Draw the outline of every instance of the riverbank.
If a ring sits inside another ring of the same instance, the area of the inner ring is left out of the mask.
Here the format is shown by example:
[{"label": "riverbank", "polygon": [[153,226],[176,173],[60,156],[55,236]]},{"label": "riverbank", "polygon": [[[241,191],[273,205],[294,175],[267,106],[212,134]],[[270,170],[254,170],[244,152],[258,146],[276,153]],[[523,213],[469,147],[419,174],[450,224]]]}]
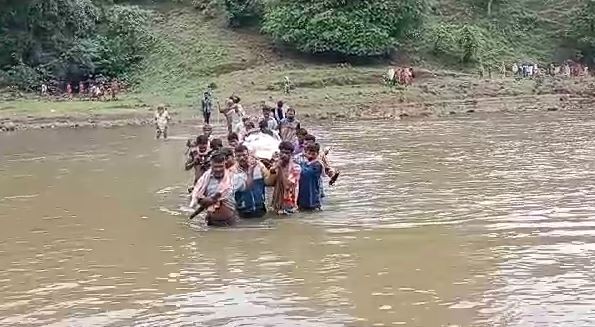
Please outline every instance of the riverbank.
[{"label": "riverbank", "polygon": [[[582,105],[594,97],[595,80],[553,78],[516,80],[510,77],[504,78],[480,79],[472,75],[446,69],[441,65],[417,59],[414,51],[401,53],[391,64],[407,66],[413,65],[416,73],[414,84],[405,90],[385,86],[382,77],[390,63],[386,61],[373,61],[360,66],[324,62],[325,60],[296,54],[279,47],[262,35],[248,29],[229,30],[223,22],[206,18],[191,8],[175,6],[171,8],[150,8],[153,17],[152,30],[158,43],[132,75],[133,93],[121,95],[118,101],[51,100],[29,95],[0,93],[0,130],[71,127],[76,128],[152,124],[154,107],[161,103],[167,104],[176,122],[200,121],[199,100],[207,85],[213,85],[220,104],[231,94],[239,95],[245,108],[252,114],[259,115],[257,108],[263,100],[273,102],[281,99],[298,110],[298,116],[315,119],[399,119],[437,115],[465,114],[476,112],[543,110],[561,110]],[[294,88],[289,96],[282,93],[284,76],[289,77]]]},{"label": "riverbank", "polygon": [[[239,78],[231,85],[225,84],[216,90],[220,104],[225,95],[235,93],[241,96],[243,103],[250,115],[259,115],[258,106],[264,100],[272,102],[281,99],[298,110],[298,115],[307,118],[324,120],[341,119],[403,119],[419,117],[489,112],[499,112],[563,110],[589,105],[595,102],[595,80],[590,78],[580,79],[561,79],[545,78],[540,80],[490,79],[479,79],[466,75],[443,71],[433,72],[421,70],[413,86],[406,89],[390,88],[381,83],[382,70],[378,68],[329,67],[313,71],[292,72],[295,88],[290,95],[284,95],[272,88],[265,77],[253,72],[244,72],[244,76],[250,76],[254,78],[250,83],[245,83]],[[139,126],[152,124],[154,107],[162,102],[168,105],[175,122],[199,121],[198,101],[184,98],[174,98],[129,94],[122,96],[121,100],[104,102],[73,100],[51,101],[36,97],[5,98],[0,105],[0,132],[26,129]],[[243,90],[240,85],[246,86]]]}]

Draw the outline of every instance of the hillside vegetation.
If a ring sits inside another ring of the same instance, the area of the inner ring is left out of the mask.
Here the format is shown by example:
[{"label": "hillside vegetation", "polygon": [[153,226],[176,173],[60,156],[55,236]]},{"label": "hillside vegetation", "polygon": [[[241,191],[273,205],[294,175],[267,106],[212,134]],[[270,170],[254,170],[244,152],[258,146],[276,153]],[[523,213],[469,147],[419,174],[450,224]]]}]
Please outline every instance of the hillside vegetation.
[{"label": "hillside vegetation", "polygon": [[[63,79],[74,78],[80,73],[99,73],[129,81],[132,91],[116,102],[97,103],[73,101],[48,104],[13,93],[0,108],[0,114],[7,116],[21,114],[61,115],[70,112],[123,113],[164,102],[185,115],[197,105],[202,91],[210,84],[216,87],[216,94],[221,98],[234,93],[239,94],[247,106],[282,98],[308,113],[374,109],[380,107],[410,106],[429,108],[449,105],[473,97],[477,99],[563,92],[575,88],[574,82],[554,81],[545,82],[501,80],[497,81],[478,80],[475,76],[479,67],[492,68],[518,61],[535,61],[543,64],[568,59],[579,59],[591,64],[595,42],[593,0],[542,1],[525,0],[404,1],[394,8],[394,0],[361,1],[357,0],[295,1],[285,0],[242,0],[144,1],[132,6],[127,2],[78,0],[95,6],[91,25],[75,25],[69,20],[38,26],[45,33],[61,29],[61,43],[49,45],[34,32],[30,43],[23,44],[7,29],[3,29],[0,41],[18,48],[18,52],[0,54],[0,83],[36,91],[41,80],[52,78]],[[421,73],[414,86],[406,90],[390,89],[382,84],[382,75],[389,61],[416,66]],[[307,16],[290,26],[281,26],[292,10]],[[27,20],[15,22],[14,17],[0,14],[0,23],[18,27],[27,25]],[[281,93],[283,76],[289,76],[295,89],[290,96]],[[362,2],[398,12],[391,14],[362,10]],[[385,31],[380,41],[375,28],[382,28],[388,22],[400,25],[393,30]],[[71,57],[61,54],[64,47],[81,50]],[[21,6],[41,1],[12,2]],[[128,39],[135,47],[122,47]],[[50,12],[58,7],[39,7]],[[349,35],[353,28],[363,32]],[[50,0],[65,3],[72,0]],[[32,56],[33,50],[43,54]]]}]

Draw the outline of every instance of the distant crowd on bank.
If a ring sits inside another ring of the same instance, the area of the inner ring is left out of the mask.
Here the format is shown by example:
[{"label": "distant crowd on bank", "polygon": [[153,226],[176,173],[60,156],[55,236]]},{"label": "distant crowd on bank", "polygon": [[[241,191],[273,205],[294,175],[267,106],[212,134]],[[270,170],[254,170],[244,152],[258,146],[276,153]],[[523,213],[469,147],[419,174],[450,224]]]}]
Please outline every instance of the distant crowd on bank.
[{"label": "distant crowd on bank", "polygon": [[[500,68],[500,73],[502,77],[529,78],[546,77],[544,76],[554,77],[573,78],[590,76],[589,66],[570,60],[568,60],[561,64],[550,63],[549,65],[541,66],[539,64],[532,62],[518,62],[507,66],[507,65],[503,63]],[[479,74],[483,76],[486,73],[482,70]],[[491,73],[489,70],[488,73],[491,78]]]},{"label": "distant crowd on bank", "polygon": [[101,76],[91,77],[84,80],[77,81],[54,81],[42,84],[40,91],[41,96],[46,97],[50,96],[71,99],[75,98],[99,101],[112,100],[117,100],[117,96],[124,89],[124,84],[120,81],[116,79],[108,79]]}]

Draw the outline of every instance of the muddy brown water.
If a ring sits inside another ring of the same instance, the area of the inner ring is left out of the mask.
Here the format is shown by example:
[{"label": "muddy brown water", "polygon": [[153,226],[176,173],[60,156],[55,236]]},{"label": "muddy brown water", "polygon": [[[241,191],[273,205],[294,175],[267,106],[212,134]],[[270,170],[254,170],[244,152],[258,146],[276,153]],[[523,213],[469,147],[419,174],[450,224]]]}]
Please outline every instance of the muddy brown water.
[{"label": "muddy brown water", "polygon": [[151,128],[26,131],[0,136],[0,326],[468,326],[595,326],[595,114],[588,112],[546,112],[529,114],[474,115],[400,122],[344,123],[311,127],[327,146],[333,145],[332,161],[345,172],[336,187],[327,190],[328,196],[325,212],[245,222],[234,228],[206,230],[198,224],[189,224],[179,207],[187,203],[184,188],[190,177],[182,171],[184,139],[196,130],[188,126],[175,126],[169,142],[155,142]]}]

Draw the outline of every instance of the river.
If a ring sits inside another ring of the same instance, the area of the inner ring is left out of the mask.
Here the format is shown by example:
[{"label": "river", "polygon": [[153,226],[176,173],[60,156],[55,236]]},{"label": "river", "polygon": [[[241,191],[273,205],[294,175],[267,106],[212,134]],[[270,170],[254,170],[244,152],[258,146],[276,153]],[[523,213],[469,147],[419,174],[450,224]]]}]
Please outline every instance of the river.
[{"label": "river", "polygon": [[209,229],[190,223],[179,208],[187,202],[184,190],[190,175],[182,170],[185,138],[198,130],[187,126],[174,126],[169,142],[156,142],[150,128],[25,131],[0,136],[0,326],[472,326],[595,326],[595,112],[552,112],[456,116],[396,122],[383,121],[318,125],[311,128],[327,147],[333,145],[332,160],[344,173],[335,187],[325,189],[329,195],[324,212],[246,222],[229,229]]}]

